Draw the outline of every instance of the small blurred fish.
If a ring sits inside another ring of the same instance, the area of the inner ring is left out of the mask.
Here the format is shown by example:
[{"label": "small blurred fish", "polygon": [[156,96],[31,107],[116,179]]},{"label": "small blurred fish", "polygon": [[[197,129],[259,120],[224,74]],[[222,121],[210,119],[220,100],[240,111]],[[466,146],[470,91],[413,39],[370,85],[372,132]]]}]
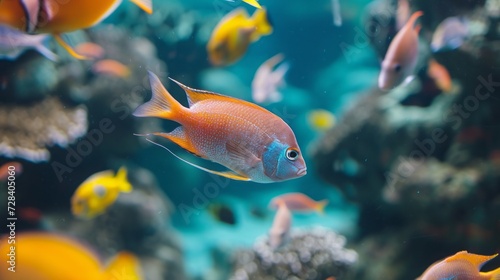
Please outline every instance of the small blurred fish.
[{"label": "small blurred fish", "polygon": [[125,65],[115,60],[107,59],[103,60],[101,60],[96,62],[92,67],[92,71],[97,74],[102,74],[114,77],[123,78],[127,78],[131,73],[130,69]]},{"label": "small blurred fish", "polygon": [[127,170],[124,167],[120,168],[115,177],[112,170],[99,172],[86,179],[76,190],[71,199],[71,210],[74,215],[81,218],[90,219],[105,212],[106,209],[115,202],[121,192],[127,193],[132,191],[132,185],[127,181]]},{"label": "small blurred fish", "polygon": [[285,203],[281,202],[278,206],[278,210],[275,215],[272,226],[269,232],[269,236],[268,243],[272,249],[276,249],[284,245],[288,241],[290,229],[291,229],[292,217],[291,213]]},{"label": "small blurred fish", "polygon": [[432,51],[436,52],[441,51],[451,50],[459,48],[463,43],[469,36],[469,26],[470,24],[468,20],[462,17],[448,17],[440,23],[434,32],[431,43],[431,47]]},{"label": "small blurred fish", "polygon": [[181,158],[165,147],[148,139],[148,141],[162,147],[181,160],[204,171],[232,179],[265,183],[277,182],[300,177],[306,175],[306,166],[292,130],[282,119],[263,108],[249,102],[207,91],[190,88],[172,79],[176,83],[187,93],[189,108],[182,106],[163,86],[157,76],[149,72],[150,83],[152,90],[152,97],[150,101],[140,106],[135,110],[134,115],[140,117],[158,117],[175,121],[182,124],[170,133],[157,132],[140,136],[156,135],[163,137],[173,142],[193,154],[220,164],[231,170],[223,172],[215,171],[196,165]]},{"label": "small blurred fish", "polygon": [[401,30],[404,26],[407,21],[409,20],[411,11],[409,1],[407,0],[399,0],[397,1],[396,22],[396,26],[397,30]]},{"label": "small blurred fish", "polygon": [[331,6],[333,17],[333,22],[335,26],[340,27],[342,24],[342,19],[341,15],[340,6],[339,0],[331,0]]},{"label": "small blurred fish", "polygon": [[281,203],[284,203],[288,209],[294,212],[301,212],[305,213],[312,212],[324,213],[324,207],[328,204],[329,200],[314,201],[309,197],[301,193],[288,193],[276,197],[271,200],[269,207],[274,209],[278,208]]},{"label": "small blurred fish", "polygon": [[[55,0],[5,0],[0,2],[0,24],[5,24],[24,32],[31,33],[47,33],[52,34],[59,44],[64,48],[74,57],[80,59],[86,59],[86,57],[79,54],[72,49],[61,37],[61,33],[70,32],[91,27],[99,23],[115,10],[123,0],[80,0],[64,1],[62,4]],[[130,0],[148,13],[152,14],[152,5],[151,0]]]},{"label": "small blurred fish", "polygon": [[496,257],[498,254],[486,256],[468,253],[467,251],[460,251],[454,255],[433,264],[417,279],[420,280],[454,279],[468,279],[481,280],[500,279],[500,267],[490,272],[480,272],[481,267],[488,261]]},{"label": "small blurred fish", "polygon": [[[2,264],[0,272],[0,279],[4,280],[39,279],[104,280],[112,279],[121,280],[138,280],[143,279],[139,260],[133,254],[124,252],[118,253],[105,269],[100,263],[98,257],[77,242],[61,235],[46,233],[27,233],[25,232],[16,234],[15,243],[15,251],[11,251],[13,244],[5,235],[0,241],[0,251]],[[15,254],[15,261],[12,266],[9,263],[12,252]],[[8,270],[8,267],[13,267],[15,272]],[[43,251],[51,256],[43,255]]]},{"label": "small blurred fish", "polygon": [[0,166],[0,182],[2,181],[6,181],[8,177],[12,174],[15,174],[16,176],[22,173],[22,167],[21,163],[17,162],[8,162]]},{"label": "small blurred fish", "polygon": [[379,88],[383,90],[388,90],[394,88],[402,82],[408,77],[413,74],[416,65],[418,52],[418,34],[420,29],[420,25],[415,26],[415,23],[418,18],[424,14],[420,11],[416,11],[410,18],[406,24],[396,35],[389,46],[387,53],[381,65],[381,70],[378,81]]},{"label": "small blurred fish", "polygon": [[103,57],[105,52],[103,48],[97,44],[90,42],[85,42],[76,46],[75,51],[79,54],[88,58],[95,59],[99,59]]},{"label": "small blurred fish", "polygon": [[432,78],[437,86],[442,92],[447,93],[451,92],[452,88],[452,81],[450,75],[448,71],[443,65],[439,64],[436,60],[432,59],[429,62],[428,69],[427,73],[430,78]]},{"label": "small blurred fish", "polygon": [[229,207],[228,206],[221,203],[213,203],[208,206],[208,212],[217,220],[223,223],[229,224],[230,225],[234,225],[237,223],[235,215],[233,210]]},{"label": "small blurred fish", "polygon": [[47,38],[48,40],[48,35],[29,35],[19,31],[9,26],[0,24],[0,59],[4,59],[13,60],[20,56],[21,54],[30,49],[34,49],[47,58],[53,61],[57,61],[58,58],[57,55],[47,48],[43,43]]},{"label": "small blurred fish", "polygon": [[219,66],[232,64],[241,58],[247,50],[250,43],[259,40],[261,36],[267,35],[272,33],[273,29],[269,20],[266,9],[259,9],[255,11],[252,17],[249,17],[245,9],[240,7],[234,10],[222,18],[213,31],[207,46],[207,50],[210,62],[214,65]]},{"label": "small blurred fish", "polygon": [[252,84],[252,97],[255,102],[268,104],[278,102],[282,100],[282,95],[277,89],[285,84],[284,77],[287,72],[289,68],[289,63],[284,63],[279,66],[273,71],[273,68],[283,60],[283,54],[277,54],[264,62],[257,70],[253,79]]},{"label": "small blurred fish", "polygon": [[309,125],[315,130],[318,131],[323,132],[328,130],[334,126],[336,122],[336,119],[334,115],[330,112],[326,110],[322,109],[317,109],[309,112],[307,117]]}]

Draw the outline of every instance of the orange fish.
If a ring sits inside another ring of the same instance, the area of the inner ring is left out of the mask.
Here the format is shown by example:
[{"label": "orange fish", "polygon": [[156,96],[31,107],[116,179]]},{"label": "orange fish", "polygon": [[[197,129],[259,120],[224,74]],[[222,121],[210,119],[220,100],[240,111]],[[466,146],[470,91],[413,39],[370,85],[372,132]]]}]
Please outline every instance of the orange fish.
[{"label": "orange fish", "polygon": [[4,181],[7,180],[8,177],[13,175],[14,176],[18,175],[22,173],[22,167],[21,163],[17,162],[8,162],[0,166],[0,181]]},{"label": "orange fish", "polygon": [[114,77],[125,78],[129,76],[131,72],[129,68],[123,64],[115,60],[107,59],[105,60],[101,60],[97,62],[93,65],[92,69],[94,73],[107,75],[112,76]]},{"label": "orange fish", "polygon": [[485,280],[496,279],[500,279],[500,267],[490,272],[480,272],[481,267],[488,261],[499,255],[495,254],[490,256],[486,256],[468,253],[467,251],[461,251],[447,258],[432,265],[417,279],[420,280],[456,279]]},{"label": "orange fish", "polygon": [[423,15],[423,12],[417,10],[410,18],[406,24],[397,34],[392,41],[389,47],[385,57],[381,65],[381,70],[378,81],[379,88],[383,90],[388,90],[393,88],[401,83],[408,77],[413,74],[416,65],[418,52],[418,34],[421,27],[418,24],[415,28],[415,23],[418,18]]},{"label": "orange fish", "polygon": [[137,108],[133,115],[141,117],[158,117],[175,121],[182,125],[169,133],[158,132],[144,135],[154,135],[161,136],[175,143],[193,154],[220,164],[226,167],[231,171],[221,172],[207,169],[183,160],[187,163],[207,172],[233,179],[263,183],[277,182],[300,177],[306,175],[306,166],[293,132],[290,128],[282,119],[263,108],[249,102],[207,91],[190,88],[172,79],[176,83],[187,93],[189,108],[182,106],[163,86],[157,76],[149,72],[152,95],[151,100]]},{"label": "orange fish", "polygon": [[97,44],[90,42],[86,42],[79,44],[75,49],[75,51],[79,54],[84,56],[88,58],[97,59],[98,59],[103,57],[105,52],[103,48]]},{"label": "orange fish", "polygon": [[[87,59],[73,50],[61,37],[61,33],[65,33],[87,28],[96,25],[104,19],[118,7],[122,0],[72,0],[68,1],[48,0],[4,0],[0,2],[0,23],[5,24],[25,32],[32,33],[49,33],[74,57],[80,59]],[[152,14],[152,5],[151,0],[130,0],[148,13]]]},{"label": "orange fish", "polygon": [[452,89],[452,83],[450,75],[447,69],[442,65],[433,59],[432,58],[429,62],[428,69],[427,74],[428,72],[428,76],[434,80],[438,88],[442,91],[446,93],[449,93]]},{"label": "orange fish", "polygon": [[290,210],[297,212],[308,212],[315,211],[319,213],[323,213],[325,207],[328,203],[328,200],[314,201],[309,197],[301,193],[288,193],[276,197],[271,200],[270,205],[269,203],[270,208],[277,208],[280,203],[285,203]]}]

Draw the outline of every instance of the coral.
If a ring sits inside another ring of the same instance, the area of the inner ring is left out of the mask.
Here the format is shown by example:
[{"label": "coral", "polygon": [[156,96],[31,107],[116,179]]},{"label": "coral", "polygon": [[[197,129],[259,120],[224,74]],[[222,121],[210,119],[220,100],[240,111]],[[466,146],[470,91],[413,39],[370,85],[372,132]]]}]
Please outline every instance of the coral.
[{"label": "coral", "polygon": [[87,113],[84,106],[80,106],[72,108],[68,108],[56,98],[47,98],[40,102],[32,105],[5,105],[0,106],[0,128],[2,132],[0,138],[0,152],[3,156],[12,158],[17,157],[25,159],[33,162],[46,161],[50,158],[50,154],[47,148],[54,145],[65,147],[74,141],[85,133],[87,128]]},{"label": "coral", "polygon": [[251,250],[244,250],[236,252],[233,258],[233,273],[230,279],[234,280],[255,279],[265,280],[270,279],[324,279],[333,276],[337,279],[347,279],[352,266],[357,262],[357,255],[355,251],[344,248],[346,241],[345,237],[338,234],[331,230],[324,228],[318,227],[311,229],[298,229],[290,231],[290,241],[282,248],[275,251],[269,246],[265,237],[258,239]]}]

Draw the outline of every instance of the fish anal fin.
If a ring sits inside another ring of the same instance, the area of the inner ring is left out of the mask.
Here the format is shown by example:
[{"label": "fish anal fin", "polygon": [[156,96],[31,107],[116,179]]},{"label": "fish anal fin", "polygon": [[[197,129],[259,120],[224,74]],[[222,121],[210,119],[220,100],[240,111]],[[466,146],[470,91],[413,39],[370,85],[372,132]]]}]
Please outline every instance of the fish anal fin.
[{"label": "fish anal fin", "polygon": [[60,45],[72,56],[77,59],[82,60],[90,60],[91,58],[78,54],[72,47],[63,40],[60,34],[52,34],[53,36]]},{"label": "fish anal fin", "polygon": [[147,138],[146,139],[147,141],[160,147],[161,147],[166,150],[175,157],[180,160],[194,167],[206,172],[217,175],[225,177],[231,179],[244,181],[248,181],[252,180],[249,177],[242,175],[236,173],[232,171],[216,171],[205,168],[190,162],[180,157],[164,146],[151,140]]},{"label": "fish anal fin", "polygon": [[234,141],[230,141],[226,143],[226,148],[229,153],[230,158],[235,162],[237,166],[253,167],[257,165],[261,160],[246,147],[243,143]]},{"label": "fish anal fin", "polygon": [[153,13],[152,1],[150,0],[129,0],[133,3],[146,12],[146,13],[151,14]]},{"label": "fish anal fin", "polygon": [[165,138],[173,142],[189,152],[199,157],[204,158],[205,158],[192,144],[189,140],[185,133],[184,129],[181,125],[169,133],[165,133],[161,132],[152,133],[152,135],[160,136]]}]

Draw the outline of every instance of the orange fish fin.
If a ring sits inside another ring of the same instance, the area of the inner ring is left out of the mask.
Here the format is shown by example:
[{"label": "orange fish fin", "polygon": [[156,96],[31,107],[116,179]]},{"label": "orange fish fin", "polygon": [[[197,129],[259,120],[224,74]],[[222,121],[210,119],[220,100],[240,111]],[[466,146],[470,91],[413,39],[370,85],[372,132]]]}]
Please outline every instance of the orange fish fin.
[{"label": "orange fish fin", "polygon": [[217,175],[236,180],[246,181],[250,181],[251,180],[249,177],[242,175],[236,173],[232,171],[216,171],[205,168],[190,162],[180,157],[164,146],[151,140],[147,138],[144,138],[149,142],[165,149],[166,150],[178,159],[194,167],[209,173]]},{"label": "orange fish fin", "polygon": [[139,7],[147,13],[150,14],[152,14],[153,11],[152,2],[151,0],[129,0],[133,3]]},{"label": "orange fish fin", "polygon": [[327,199],[323,200],[322,200],[317,203],[316,210],[319,214],[324,214],[324,209],[329,202],[329,200]]},{"label": "orange fish fin", "polygon": [[479,271],[483,264],[492,259],[496,257],[499,254],[490,255],[492,256],[487,256],[469,253],[466,251],[460,251],[454,255],[449,257],[444,261],[449,262],[460,260],[465,260],[476,266]]},{"label": "orange fish fin", "polygon": [[216,98],[218,97],[223,98],[227,97],[213,92],[203,90],[195,89],[189,87],[171,78],[169,79],[171,80],[180,86],[185,92],[188,100],[189,106],[191,106],[196,103],[203,100]]},{"label": "orange fish fin", "polygon": [[184,129],[181,125],[169,133],[161,133],[163,132],[151,133],[154,135],[163,137],[173,142],[189,152],[199,157],[204,158],[206,158],[205,157],[201,155],[193,145],[185,133]]},{"label": "orange fish fin", "polygon": [[60,45],[72,56],[77,59],[82,60],[90,60],[91,58],[78,54],[72,47],[63,40],[60,34],[52,34],[53,36]]},{"label": "orange fish fin", "polygon": [[417,32],[417,34],[420,29],[420,25],[416,26],[415,25],[416,20],[423,15],[423,12],[421,11],[417,11],[415,12],[414,12],[408,21],[407,24],[410,28],[414,28]]},{"label": "orange fish fin", "polygon": [[230,141],[226,143],[226,148],[229,153],[230,158],[234,161],[237,166],[241,165],[243,167],[253,167],[257,165],[257,164],[261,162],[261,159],[259,158],[243,145],[243,143],[232,141]]},{"label": "orange fish fin", "polygon": [[150,84],[152,91],[152,96],[151,100],[141,105],[134,111],[133,115],[139,117],[158,117],[168,119],[175,120],[176,114],[184,109],[180,103],[172,97],[162,84],[158,77],[150,71],[148,71],[149,75]]},{"label": "orange fish fin", "polygon": [[104,272],[103,279],[119,279],[138,280],[143,279],[140,263],[137,257],[131,253],[125,252],[119,252],[113,259],[106,268]]}]

